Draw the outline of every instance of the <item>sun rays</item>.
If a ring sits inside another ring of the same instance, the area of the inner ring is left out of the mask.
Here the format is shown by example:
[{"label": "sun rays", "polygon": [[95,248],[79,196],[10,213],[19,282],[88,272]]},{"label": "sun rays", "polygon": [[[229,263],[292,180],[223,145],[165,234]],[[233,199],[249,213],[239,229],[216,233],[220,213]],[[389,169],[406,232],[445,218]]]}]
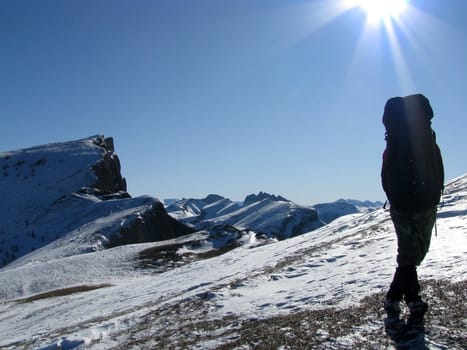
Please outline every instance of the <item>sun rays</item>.
[{"label": "sun rays", "polygon": [[310,68],[317,62],[328,69],[328,75],[339,70],[341,79],[336,86],[347,92],[349,86],[353,91],[357,79],[359,84],[372,89],[379,87],[395,90],[408,94],[422,87],[425,81],[424,71],[438,75],[438,62],[443,55],[432,44],[435,37],[438,42],[443,42],[442,37],[454,37],[453,28],[421,7],[408,0],[305,0],[272,9],[268,15],[276,20],[278,25],[269,30],[278,34],[277,39],[268,46],[269,51],[262,61],[268,61],[287,55],[291,52],[308,47],[310,55]]},{"label": "sun rays", "polygon": [[354,7],[358,7],[365,11],[368,22],[376,23],[381,21],[385,21],[393,19],[397,19],[407,8],[407,0],[348,0],[350,6]]},{"label": "sun rays", "polygon": [[366,20],[352,59],[352,67],[359,64],[359,58],[365,56],[364,46],[367,50],[377,50],[381,47],[387,47],[392,63],[385,68],[393,71],[397,78],[398,88],[402,91],[412,91],[415,87],[411,72],[405,56],[402,41],[406,42],[410,35],[407,29],[406,23],[412,19],[414,14],[411,7],[406,0],[344,0],[347,10],[359,10],[364,12]]},{"label": "sun rays", "polygon": [[[442,64],[445,52],[438,49],[440,43],[456,40],[460,43],[464,41],[464,36],[450,24],[442,20],[440,16],[430,13],[430,9],[409,0],[304,0],[287,6],[286,17],[290,24],[287,29],[293,29],[284,36],[289,40],[284,40],[278,56],[297,48],[309,47],[311,57],[321,57],[321,63],[330,69],[329,73],[341,71],[341,79],[336,86],[346,93],[354,93],[356,84],[371,91],[379,88],[402,94],[409,94],[415,91],[426,88],[427,81],[435,83],[444,79],[441,73],[447,71]],[[439,44],[433,45],[434,40]],[[433,80],[430,76],[438,77]],[[460,45],[457,51],[461,51]]]}]

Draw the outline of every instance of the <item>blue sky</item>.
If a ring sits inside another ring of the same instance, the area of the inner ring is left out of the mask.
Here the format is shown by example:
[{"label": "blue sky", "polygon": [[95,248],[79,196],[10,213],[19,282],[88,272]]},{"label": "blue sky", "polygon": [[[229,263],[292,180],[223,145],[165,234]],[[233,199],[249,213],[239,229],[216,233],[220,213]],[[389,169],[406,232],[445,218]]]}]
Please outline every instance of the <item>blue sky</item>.
[{"label": "blue sky", "polygon": [[467,0],[409,0],[406,10],[387,24],[369,22],[362,8],[348,6],[348,0],[142,0],[138,1],[106,0],[57,1],[51,0],[2,0],[0,4],[0,152],[52,142],[78,139],[97,134],[113,137],[132,196],[146,194],[161,198],[200,197],[215,192],[235,200],[242,200],[247,194],[263,191],[281,195],[304,205],[346,198],[381,200],[385,198],[380,183],[381,154],[384,148],[384,129],[381,120],[384,104],[389,97],[421,92],[429,98],[435,112],[433,123],[444,158],[447,180],[466,173],[467,133]]}]

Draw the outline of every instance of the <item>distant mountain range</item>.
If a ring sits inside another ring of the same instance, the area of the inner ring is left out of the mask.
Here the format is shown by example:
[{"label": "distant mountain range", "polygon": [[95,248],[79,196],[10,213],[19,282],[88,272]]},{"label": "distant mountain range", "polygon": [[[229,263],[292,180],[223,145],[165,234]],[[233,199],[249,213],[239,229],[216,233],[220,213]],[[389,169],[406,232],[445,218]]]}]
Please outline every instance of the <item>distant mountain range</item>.
[{"label": "distant mountain range", "polygon": [[[26,254],[31,259],[39,259],[41,247],[50,244],[60,246],[63,240],[69,241],[70,236],[74,237],[71,244],[67,243],[67,250],[60,249],[61,254],[72,255],[104,249],[124,244],[158,241],[174,238],[198,231],[203,231],[203,239],[216,241],[221,231],[225,232],[227,238],[224,243],[241,242],[244,236],[253,233],[265,239],[285,239],[314,230],[343,215],[365,213],[380,207],[381,203],[341,200],[331,203],[306,206],[296,204],[283,197],[262,192],[248,195],[242,204],[212,193],[203,199],[165,200],[165,205],[154,197],[144,196],[133,198],[127,193],[126,180],[122,177],[119,159],[114,149],[113,139],[98,135],[80,140],[49,144],[0,154],[0,243],[0,267],[5,265]],[[212,247],[220,248],[216,242]]]},{"label": "distant mountain range", "polygon": [[326,203],[309,206],[298,205],[281,196],[260,192],[261,193],[248,195],[242,203],[234,202],[227,198],[212,193],[203,199],[164,200],[168,213],[178,220],[198,230],[206,229],[226,224],[242,230],[251,230],[281,239],[285,239],[314,230],[344,215],[368,213],[383,206],[383,202],[376,202],[341,199],[331,203]]},{"label": "distant mountain range", "polygon": [[267,236],[272,236],[279,239],[284,239],[311,231],[324,225],[319,219],[317,211],[312,208],[298,205],[281,197],[261,192],[257,195],[248,195],[242,205],[218,195],[210,195],[203,199],[184,199],[171,204],[166,208],[169,214],[186,224],[190,225],[196,230],[210,229],[222,225],[229,225],[241,230],[251,230]]}]

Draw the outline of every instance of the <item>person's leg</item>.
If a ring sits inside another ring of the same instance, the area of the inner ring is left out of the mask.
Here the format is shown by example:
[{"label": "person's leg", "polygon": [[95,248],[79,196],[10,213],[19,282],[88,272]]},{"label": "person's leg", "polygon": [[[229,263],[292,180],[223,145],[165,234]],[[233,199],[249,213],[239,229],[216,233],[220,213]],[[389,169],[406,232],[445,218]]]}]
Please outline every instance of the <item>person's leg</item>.
[{"label": "person's leg", "polygon": [[403,275],[404,280],[403,283],[403,289],[404,299],[407,305],[412,302],[416,302],[421,301],[420,292],[420,286],[418,280],[417,270],[415,265],[407,265],[403,267],[404,272]]},{"label": "person's leg", "polygon": [[390,327],[398,323],[401,310],[400,303],[403,297],[403,269],[397,267],[391,284],[385,300],[384,308],[387,314],[386,325]]},{"label": "person's leg", "polygon": [[397,237],[398,248],[397,261],[399,267],[412,265],[417,266],[420,260],[420,256],[421,256],[419,240],[415,232],[415,227],[413,219],[413,214],[396,212],[397,211],[391,211],[391,217],[393,222]]},{"label": "person's leg", "polygon": [[415,264],[417,266],[421,264],[425,257],[428,251],[430,246],[432,233],[436,220],[436,207],[429,210],[419,213],[412,215],[412,229],[415,240],[418,248],[417,253],[417,257]]},{"label": "person's leg", "polygon": [[420,288],[417,273],[416,266],[420,265],[424,259],[429,249],[430,245],[432,232],[436,219],[436,208],[420,213],[414,215],[412,219],[413,223],[413,233],[418,245],[418,251],[416,265],[412,267],[412,269],[408,271],[408,277],[405,292],[405,301],[409,309],[410,313],[407,323],[414,325],[423,325],[424,314],[428,311],[428,303],[422,300],[420,294]]},{"label": "person's leg", "polygon": [[388,292],[386,296],[385,309],[389,320],[398,320],[400,313],[400,302],[404,299],[407,303],[407,298],[412,299],[416,298],[419,292],[419,288],[415,265],[418,254],[417,240],[413,236],[413,225],[410,214],[405,213],[401,213],[391,210],[391,217],[396,231],[398,248],[397,261],[398,265]]},{"label": "person's leg", "polygon": [[429,249],[432,231],[436,217],[436,207],[430,210],[410,215],[398,215],[396,212],[395,216],[398,216],[395,221],[396,230],[398,237],[399,247],[397,260],[399,264],[404,266],[404,271],[403,292],[406,303],[417,302],[421,301],[420,292],[420,286],[418,281],[417,266],[421,264]]},{"label": "person's leg", "polygon": [[388,299],[396,301],[401,301],[403,297],[404,290],[403,277],[403,271],[404,270],[399,267],[397,267],[395,271],[393,279],[386,297]]},{"label": "person's leg", "polygon": [[418,281],[417,271],[415,265],[405,265],[403,266],[398,266],[396,269],[393,280],[390,286],[388,293],[386,294],[386,298],[390,300],[397,301],[402,301],[403,298],[407,303],[414,301],[417,301],[421,300],[419,295],[420,287]]},{"label": "person's leg", "polygon": [[388,293],[389,296],[399,296],[401,291],[404,299],[410,310],[409,323],[418,324],[423,322],[423,316],[426,312],[429,305],[420,298],[420,286],[418,280],[417,267],[424,259],[429,249],[431,238],[431,234],[436,218],[436,208],[432,209],[418,214],[400,213],[391,210],[391,217],[393,221],[397,236],[398,242],[398,253],[397,257],[398,267],[396,271],[395,277]]}]

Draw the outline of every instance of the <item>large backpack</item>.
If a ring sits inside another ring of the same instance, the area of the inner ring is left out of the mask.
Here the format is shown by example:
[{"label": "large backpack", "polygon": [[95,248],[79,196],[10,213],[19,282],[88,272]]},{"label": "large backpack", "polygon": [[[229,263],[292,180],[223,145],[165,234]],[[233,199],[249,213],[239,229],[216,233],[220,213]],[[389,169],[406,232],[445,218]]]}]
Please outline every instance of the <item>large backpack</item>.
[{"label": "large backpack", "polygon": [[388,100],[384,108],[383,123],[386,129],[386,148],[383,161],[382,178],[383,186],[392,208],[397,210],[413,212],[422,211],[434,207],[439,203],[441,194],[443,189],[444,173],[441,155],[436,142],[436,136],[431,127],[431,120],[433,116],[433,111],[427,98],[420,94],[403,97],[395,97]]}]

